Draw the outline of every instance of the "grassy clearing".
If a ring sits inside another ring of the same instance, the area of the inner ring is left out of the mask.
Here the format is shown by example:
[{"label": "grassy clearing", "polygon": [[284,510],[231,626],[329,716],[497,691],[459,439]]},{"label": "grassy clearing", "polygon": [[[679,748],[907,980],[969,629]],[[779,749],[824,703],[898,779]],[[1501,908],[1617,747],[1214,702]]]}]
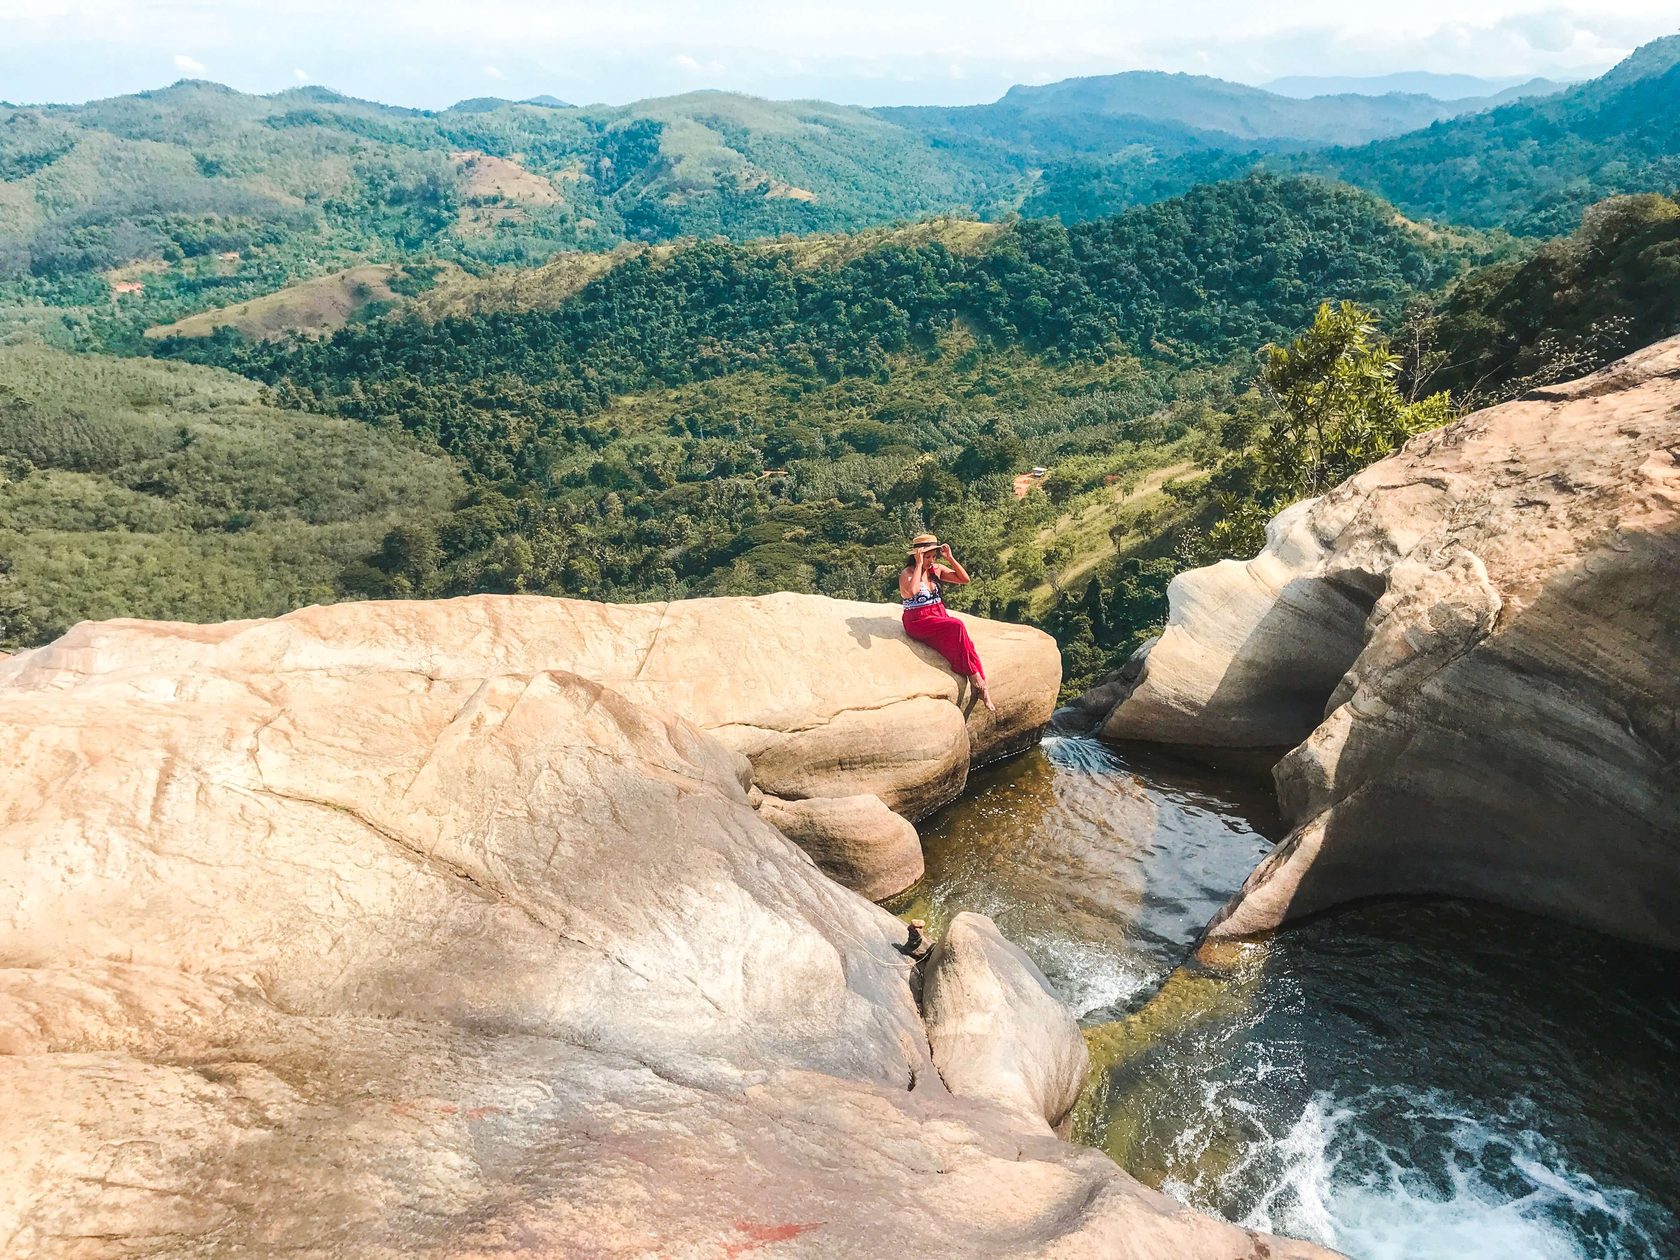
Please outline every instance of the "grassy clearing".
[{"label": "grassy clearing", "polygon": [[[1048,554],[1058,547],[1069,557],[1056,572],[1054,583],[1048,578],[1028,592],[1034,614],[1042,613],[1056,597],[1057,586],[1067,591],[1105,562],[1143,546],[1158,536],[1160,523],[1173,512],[1176,506],[1163,489],[1168,482],[1196,480],[1206,475],[1189,460],[1180,459],[1140,476],[1123,477],[1112,485],[1079,497],[1069,510],[1039,532],[1038,543]],[[1168,448],[1157,453],[1171,459],[1173,450]],[[1116,527],[1124,525],[1123,533],[1116,535]]]},{"label": "grassy clearing", "polygon": [[145,337],[152,340],[172,336],[206,338],[220,328],[230,328],[253,340],[269,340],[300,333],[328,334],[377,306],[382,308],[397,303],[401,297],[391,285],[406,274],[404,268],[390,264],[376,264],[349,268],[289,286],[267,295],[146,329]]}]

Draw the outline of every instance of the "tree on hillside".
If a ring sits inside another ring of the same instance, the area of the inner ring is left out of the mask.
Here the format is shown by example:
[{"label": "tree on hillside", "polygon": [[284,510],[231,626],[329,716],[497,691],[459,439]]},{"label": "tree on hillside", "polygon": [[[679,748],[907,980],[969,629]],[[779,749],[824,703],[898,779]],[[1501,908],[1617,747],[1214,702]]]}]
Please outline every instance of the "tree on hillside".
[{"label": "tree on hillside", "polygon": [[[1680,199],[1654,194],[1612,198],[1589,209],[1575,233],[1549,241],[1533,253],[1472,272],[1413,323],[1419,337],[1439,347],[1436,377],[1470,407],[1492,405],[1545,385],[1582,376],[1637,348],[1680,331]],[[1409,362],[1406,375],[1415,379],[1421,373]]]},{"label": "tree on hillside", "polygon": [[23,595],[12,580],[9,563],[0,556],[0,652],[13,652],[36,644],[43,638],[41,628],[34,619]]},{"label": "tree on hillside", "polygon": [[1409,404],[1396,383],[1400,360],[1378,333],[1374,313],[1353,303],[1321,304],[1311,325],[1286,347],[1268,346],[1257,382],[1276,407],[1275,416],[1260,434],[1256,449],[1265,487],[1276,504],[1322,493],[1375,460],[1391,452],[1412,435],[1445,422],[1451,416],[1450,397],[1443,392]]},{"label": "tree on hillside", "polygon": [[1286,346],[1266,346],[1255,390],[1240,400],[1222,425],[1221,438],[1225,453],[1216,460],[1203,492],[1212,494],[1217,518],[1205,532],[1183,540],[1181,548],[1187,563],[1204,563],[1228,556],[1252,555],[1263,546],[1266,520],[1290,503],[1322,493],[1398,447],[1410,436],[1446,422],[1454,415],[1450,395],[1444,391],[1410,402],[1398,386],[1400,359],[1379,332],[1373,311],[1353,303],[1321,304],[1311,325]]}]

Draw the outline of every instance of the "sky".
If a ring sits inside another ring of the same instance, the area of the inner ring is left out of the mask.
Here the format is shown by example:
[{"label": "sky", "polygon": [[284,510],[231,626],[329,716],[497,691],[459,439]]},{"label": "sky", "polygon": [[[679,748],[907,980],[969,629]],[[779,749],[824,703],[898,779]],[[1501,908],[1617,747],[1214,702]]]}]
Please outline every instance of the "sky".
[{"label": "sky", "polygon": [[1405,4],[1351,5],[1344,0],[1103,3],[1090,0],[828,0],[592,0],[0,0],[0,101],[77,101],[161,86],[180,78],[209,78],[245,91],[268,92],[308,82],[395,104],[437,109],[467,97],[549,95],[575,103],[613,103],[704,88],[726,88],[774,98],[818,98],[854,104],[962,104],[994,100],[1011,85],[1139,68],[1191,72],[1255,83],[1290,75],[1371,75],[1414,69],[1507,78],[1580,78],[1597,74],[1649,39],[1680,30],[1676,0],[1604,0],[1565,8],[1502,0],[1408,0]]}]

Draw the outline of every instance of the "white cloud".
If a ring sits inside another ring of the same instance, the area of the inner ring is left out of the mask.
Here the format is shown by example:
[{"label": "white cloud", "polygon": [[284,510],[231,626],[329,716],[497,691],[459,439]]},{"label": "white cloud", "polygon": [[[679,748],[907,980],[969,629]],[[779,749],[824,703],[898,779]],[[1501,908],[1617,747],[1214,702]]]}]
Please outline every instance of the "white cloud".
[{"label": "white cloud", "polygon": [[1164,68],[1202,68],[1208,73],[1255,82],[1289,74],[1376,74],[1409,69],[1499,77],[1586,77],[1600,73],[1645,41],[1673,31],[1673,18],[1643,11],[1637,2],[1595,10],[1555,8],[1489,14],[1474,20],[1433,13],[1429,0],[1419,0],[1414,12],[1391,28],[1326,23],[1271,30],[1228,30],[1213,38],[1169,36],[1144,44],[1143,55]]},{"label": "white cloud", "polygon": [[849,0],[844,6],[818,0],[633,0],[473,0],[471,29],[462,27],[460,0],[23,0],[0,0],[0,79],[7,97],[66,100],[155,85],[147,68],[174,63],[183,75],[215,75],[241,90],[270,90],[298,79],[292,66],[308,60],[311,80],[399,104],[440,105],[482,92],[485,77],[504,79],[508,95],[548,93],[581,101],[618,101],[705,86],[874,104],[994,99],[1007,84],[1143,68],[1191,71],[1256,82],[1287,74],[1370,74],[1413,69],[1501,76],[1582,76],[1600,71],[1638,44],[1677,29],[1676,0],[1409,0],[1402,6],[1349,6],[1345,0],[1294,0],[1270,7],[1247,0],[1033,0]]},{"label": "white cloud", "polygon": [[1588,41],[1596,41],[1595,33],[1583,23],[1580,16],[1559,10],[1549,12],[1513,15],[1494,25],[1495,30],[1510,33],[1534,50],[1547,53],[1558,53],[1571,49],[1583,35]]},{"label": "white cloud", "polygon": [[309,83],[311,76],[308,71],[300,67],[293,69],[292,73],[294,78],[301,83]]},{"label": "white cloud", "polygon": [[672,64],[689,74],[718,74],[724,70],[723,64],[717,59],[702,60],[687,53],[682,53],[672,57]]}]

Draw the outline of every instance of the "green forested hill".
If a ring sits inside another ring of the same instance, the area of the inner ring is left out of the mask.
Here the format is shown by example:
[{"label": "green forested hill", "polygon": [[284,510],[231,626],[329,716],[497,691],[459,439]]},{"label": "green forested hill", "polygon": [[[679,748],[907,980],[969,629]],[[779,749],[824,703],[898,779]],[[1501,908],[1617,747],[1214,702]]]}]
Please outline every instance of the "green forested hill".
[{"label": "green forested hill", "polygon": [[1206,76],[1133,70],[1113,75],[1076,78],[1040,86],[1016,86],[992,104],[958,107],[896,107],[876,110],[883,116],[952,143],[989,147],[1037,161],[1084,155],[1110,156],[1143,146],[1163,154],[1202,150],[1290,149],[1363,142],[1400,133],[1479,108],[1474,100],[1446,102],[1425,95],[1394,93],[1378,96],[1348,94],[1300,99]]},{"label": "green forested hill", "polygon": [[1238,178],[1265,168],[1262,154],[1254,151],[1209,150],[1162,154],[1151,149],[1112,157],[1074,157],[1046,163],[1021,206],[1021,214],[1032,217],[1054,217],[1071,224],[1109,215],[1136,206],[1177,196],[1202,183]]},{"label": "green forested hill", "polygon": [[[1471,106],[1403,96],[1295,100],[1214,79],[1140,73],[1013,90],[996,104],[955,111],[867,110],[812,101],[770,101],[710,90],[616,107],[477,100],[436,112],[396,108],[307,87],[259,97],[200,81],[76,106],[0,107],[0,280],[35,279],[37,297],[82,277],[89,305],[110,295],[93,280],[137,263],[168,264],[115,280],[144,286],[118,296],[136,305],[168,294],[216,306],[276,277],[430,249],[455,259],[530,263],[557,249],[718,233],[734,237],[853,228],[944,210],[975,211],[1011,203],[1029,165],[1072,153],[1245,147],[1256,141],[1300,147],[1391,134]],[[237,264],[197,268],[194,261],[235,252]],[[956,134],[987,144],[951,144]]]},{"label": "green forested hill", "polygon": [[1044,502],[1015,505],[1009,478],[1035,462],[1059,465],[1058,493],[1083,493],[1175,458],[1201,412],[1260,343],[1288,336],[1327,295],[1390,307],[1459,273],[1467,243],[1412,228],[1368,194],[1311,179],[1254,177],[1077,227],[1030,220],[969,237],[917,231],[873,235],[864,246],[706,243],[630,254],[553,305],[424,318],[400,314],[296,346],[248,343],[227,334],[159,349],[229,363],[270,383],[284,399],[407,432],[461,459],[474,481],[474,502],[401,538],[367,587],[429,590],[542,589],[613,599],[784,588],[873,597],[903,533],[927,515],[966,546],[989,576],[973,597],[1000,612],[1046,580],[1030,537]]},{"label": "green forested hill", "polygon": [[1680,187],[1680,38],[1680,34],[1646,45],[1606,75],[1557,94],[1523,101],[1354,149],[1333,151],[1299,160],[1298,164],[1379,192],[1409,214],[1482,227],[1502,226],[1523,234],[1548,235],[1569,231],[1589,204],[1613,194],[1672,191]]},{"label": "green forested hill", "polygon": [[[1160,615],[1164,585],[1177,565],[1219,552],[1231,494],[1253,495],[1240,454],[1275,406],[1251,387],[1259,345],[1289,340],[1323,298],[1358,298],[1385,311],[1412,395],[1449,385],[1476,400],[1582,370],[1680,325],[1680,207],[1653,195],[1601,205],[1575,237],[1461,274],[1480,242],[1411,226],[1369,195],[1310,179],[1251,177],[1089,224],[933,222],[902,230],[735,245],[712,241],[635,249],[498,280],[299,345],[253,343],[225,333],[160,349],[239,366],[274,390],[213,370],[15,347],[0,354],[0,612],[10,644],[38,641],[79,617],[130,613],[198,618],[259,614],[314,599],[523,589],[611,599],[792,589],[878,599],[889,587],[904,535],[931,524],[969,559],[981,580],[962,596],[974,608],[1046,624],[1069,648],[1070,677],[1085,677],[1116,659]],[[1035,463],[1051,471],[1024,500],[1010,482]]]},{"label": "green forested hill", "polygon": [[1544,385],[1578,377],[1623,354],[1680,332],[1680,201],[1653,193],[1611,199],[1591,208],[1576,232],[1547,242],[1530,256],[1502,261],[1467,274],[1421,321],[1425,370],[1432,388],[1449,388],[1471,405],[1486,405]]},{"label": "green forested hill", "polygon": [[1233,177],[1250,168],[1317,172],[1374,191],[1414,217],[1540,236],[1569,231],[1589,204],[1613,194],[1674,191],[1680,178],[1680,35],[1646,45],[1601,78],[1552,94],[1520,99],[1495,109],[1465,114],[1362,146],[1286,154],[1251,145],[1247,151],[1187,147],[1179,153],[1157,147],[1111,156],[1075,153],[1051,157],[1022,208],[1024,214],[1057,215],[1067,222],[1113,213],[1115,209],[1179,192],[1203,180]]},{"label": "green forested hill", "polygon": [[0,336],[21,328],[58,345],[135,350],[145,329],[261,298],[297,281],[370,265],[418,264],[402,297],[423,286],[427,263],[527,267],[561,252],[720,234],[731,239],[853,230],[946,212],[999,219],[1013,210],[1075,222],[1181,194],[1197,183],[1239,176],[1254,166],[1321,172],[1379,192],[1411,216],[1543,234],[1567,229],[1587,204],[1611,192],[1668,191],[1676,185],[1680,38],[1650,44],[1602,79],[1547,97],[1454,118],[1357,148],[1323,149],[1324,144],[1384,134],[1479,105],[1414,96],[1290,98],[1212,79],[1141,72],[1014,89],[992,106],[875,110],[705,91],[618,107],[476,100],[440,112],[394,108],[310,87],[258,98],[202,81],[77,106],[0,107]]},{"label": "green forested hill", "polygon": [[997,177],[866,111],[816,102],[770,102],[713,91],[613,108],[479,102],[436,113],[387,107],[311,87],[257,98],[204,82],[183,82],[166,89],[77,106],[0,107],[0,327],[30,326],[58,340],[88,323],[106,344],[202,309],[229,305],[352,264],[430,256],[469,264],[538,262],[562,248],[604,248],[623,241],[718,233],[741,236],[847,228],[988,202]]},{"label": "green forested hill", "polygon": [[411,515],[444,512],[461,489],[458,475],[448,461],[360,424],[265,406],[254,383],[231,374],[194,366],[71,354],[36,346],[0,347],[0,647],[13,648],[55,636],[76,620],[120,616],[210,620],[275,614],[301,604],[342,598],[344,567],[372,555],[387,531]]},{"label": "green forested hill", "polygon": [[559,252],[718,234],[733,239],[849,230],[945,212],[1084,220],[1181,194],[1198,183],[1241,175],[1257,164],[1321,172],[1379,192],[1412,216],[1546,234],[1567,229],[1587,204],[1613,192],[1664,192],[1676,185],[1680,37],[1651,44],[1599,81],[1349,149],[1322,150],[1323,144],[1389,133],[1478,106],[1417,96],[1330,96],[1303,101],[1209,78],[1140,72],[1013,89],[994,105],[960,109],[864,109],[707,91],[614,107],[470,100],[442,112],[392,108],[313,87],[254,97],[201,81],[76,106],[0,107],[0,336],[22,328],[52,344],[137,350],[144,329],[261,298],[295,282],[367,265],[448,263],[470,268],[535,265]]},{"label": "green forested hill", "polygon": [[[1439,217],[1421,224],[1372,194],[1313,175],[1245,174],[1256,155],[1185,140],[1182,121],[1115,161],[1102,117],[1032,138],[1102,83],[1020,94],[1024,133],[946,137],[867,111],[703,93],[617,109],[482,100],[427,114],[306,90],[255,99],[202,83],[67,109],[7,109],[0,132],[0,342],[22,326],[60,344],[115,346],[244,373],[62,354],[35,345],[0,348],[0,602],[8,642],[32,641],[90,615],[232,616],[343,596],[525,589],[613,599],[790,589],[875,598],[889,581],[903,534],[931,524],[976,562],[971,607],[1047,623],[1094,669],[1148,625],[1174,562],[1240,540],[1293,483],[1257,487],[1251,445],[1279,415],[1275,399],[1252,387],[1258,348],[1294,337],[1325,299],[1359,302],[1392,332],[1411,396],[1442,386],[1476,402],[1577,372],[1680,326],[1679,208],[1655,192],[1599,204],[1574,235],[1541,244],[1449,226],[1454,217],[1544,233],[1604,187],[1645,189],[1670,178],[1679,41],[1658,42],[1597,82],[1359,148],[1269,154],[1265,161],[1350,171]],[[841,233],[936,205],[999,205],[1025,188],[1041,143],[1075,155],[1046,167],[1025,207],[1068,219],[956,216]],[[1037,491],[1017,500],[1011,479],[1036,463],[1051,468]],[[1388,354],[1376,330],[1358,334],[1378,377]],[[213,306],[224,314],[157,330],[143,329]],[[1104,218],[1093,206],[1145,202]]]},{"label": "green forested hill", "polygon": [[[674,251],[633,252],[549,310],[447,317],[435,322],[396,317],[296,346],[254,346],[224,339],[212,353],[263,375],[334,395],[353,382],[365,391],[408,375],[460,381],[514,377],[544,391],[546,403],[581,415],[651,381],[674,385],[759,365],[798,366],[819,374],[868,373],[888,354],[926,340],[960,321],[991,344],[1013,344],[1062,360],[1098,358],[1121,346],[1186,360],[1259,344],[1292,328],[1328,292],[1383,305],[1445,281],[1462,261],[1470,242],[1412,227],[1367,193],[1317,180],[1256,175],[1073,228],[1027,219],[989,235],[977,249],[958,252],[943,237],[911,231],[881,235],[874,247],[825,266],[805,266],[787,246],[695,242]],[[164,352],[195,354],[199,349],[177,341]]]}]

